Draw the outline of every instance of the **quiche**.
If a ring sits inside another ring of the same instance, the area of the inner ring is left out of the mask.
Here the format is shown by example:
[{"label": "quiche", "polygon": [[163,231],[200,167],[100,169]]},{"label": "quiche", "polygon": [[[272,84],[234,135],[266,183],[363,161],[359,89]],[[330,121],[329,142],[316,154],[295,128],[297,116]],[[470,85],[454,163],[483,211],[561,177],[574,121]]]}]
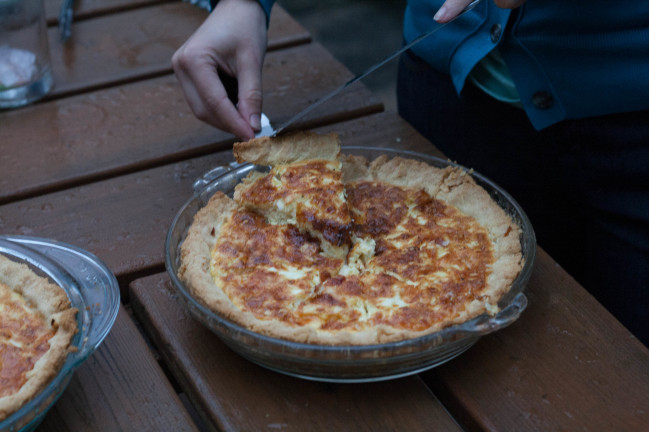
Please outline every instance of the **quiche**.
[{"label": "quiche", "polygon": [[339,137],[302,132],[275,138],[260,138],[234,145],[235,159],[270,166],[270,171],[253,171],[235,188],[232,198],[218,191],[195,216],[182,245],[179,276],[194,297],[215,312],[255,332],[298,342],[333,345],[368,345],[403,340],[425,335],[484,314],[497,314],[499,298],[506,293],[523,266],[519,228],[463,168],[449,167],[442,169],[412,159],[382,156],[372,161],[358,156],[341,155]]},{"label": "quiche", "polygon": [[238,162],[252,162],[259,165],[273,165],[269,174],[254,173],[236,188],[234,199],[245,208],[262,215],[272,224],[288,224],[298,227],[301,232],[308,233],[319,240],[324,255],[342,259],[347,255],[351,241],[350,237],[351,219],[345,196],[344,186],[342,182],[342,164],[338,156],[340,149],[340,143],[335,135],[314,135],[301,132],[293,135],[291,140],[278,140],[279,145],[274,144],[276,140],[266,137],[248,142],[237,144],[234,148],[234,155]]},{"label": "quiche", "polygon": [[25,264],[14,261],[0,254],[0,421],[6,418],[38,394],[58,373],[71,349],[71,340],[77,330],[76,317],[77,310],[71,306],[67,296],[63,289],[46,278],[38,275]]}]

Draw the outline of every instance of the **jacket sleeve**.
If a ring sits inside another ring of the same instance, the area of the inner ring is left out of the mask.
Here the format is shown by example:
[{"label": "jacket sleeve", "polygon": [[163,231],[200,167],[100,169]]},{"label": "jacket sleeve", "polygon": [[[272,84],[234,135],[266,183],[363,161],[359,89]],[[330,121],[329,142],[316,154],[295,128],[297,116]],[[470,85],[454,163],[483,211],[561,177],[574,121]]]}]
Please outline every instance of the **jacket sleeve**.
[{"label": "jacket sleeve", "polygon": [[[275,2],[275,0],[258,0],[258,1],[264,10],[265,13],[267,18],[267,24],[269,20],[272,7]],[[210,3],[211,7],[210,11],[214,9],[219,0],[210,0]]]},{"label": "jacket sleeve", "polygon": [[270,17],[270,15],[272,7],[275,2],[275,0],[258,0],[265,12],[267,17],[267,21]]}]

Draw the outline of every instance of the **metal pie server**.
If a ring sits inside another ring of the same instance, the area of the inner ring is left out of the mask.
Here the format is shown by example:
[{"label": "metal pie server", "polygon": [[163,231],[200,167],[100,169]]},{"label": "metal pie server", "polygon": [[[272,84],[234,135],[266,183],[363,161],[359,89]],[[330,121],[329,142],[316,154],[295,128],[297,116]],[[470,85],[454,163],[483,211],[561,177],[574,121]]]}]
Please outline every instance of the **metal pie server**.
[{"label": "metal pie server", "polygon": [[379,62],[375,64],[363,72],[357,75],[342,85],[318,100],[289,119],[273,130],[272,136],[279,134],[289,126],[338,94],[356,82],[362,79],[392,60],[424,39],[430,36],[455,20],[478,5],[483,0],[474,0],[463,9],[459,14],[449,21],[443,24],[438,24],[428,31],[409,42]]}]

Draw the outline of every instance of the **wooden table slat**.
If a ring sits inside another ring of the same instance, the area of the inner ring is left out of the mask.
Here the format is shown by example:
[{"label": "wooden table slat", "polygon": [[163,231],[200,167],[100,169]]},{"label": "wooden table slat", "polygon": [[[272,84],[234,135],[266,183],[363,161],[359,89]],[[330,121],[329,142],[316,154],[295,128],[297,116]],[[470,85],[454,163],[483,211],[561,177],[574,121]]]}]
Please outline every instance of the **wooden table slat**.
[{"label": "wooden table slat", "polygon": [[38,431],[54,431],[58,430],[108,432],[143,430],[194,431],[198,430],[182,403],[152,355],[149,348],[137,329],[130,316],[122,308],[110,333],[100,346],[75,373],[67,389],[45,417],[44,422]]},{"label": "wooden table slat", "polygon": [[[73,21],[78,21],[99,15],[106,15],[132,9],[173,1],[180,1],[178,0],[85,0],[74,2],[74,9]],[[62,2],[61,0],[44,0],[45,13],[48,25],[57,25],[58,19]]]},{"label": "wooden table slat", "polygon": [[[82,21],[75,22],[71,38],[63,44],[60,40],[58,27],[50,27],[48,31],[50,51],[55,85],[53,90],[45,100],[100,88],[172,72],[171,59],[173,54],[203,22],[207,15],[205,11],[187,3],[175,2],[132,10]],[[269,51],[309,42],[310,37],[307,31],[279,7],[271,19],[269,29]]]},{"label": "wooden table slat", "polygon": [[208,329],[192,318],[171,290],[169,277],[164,273],[137,280],[131,284],[131,297],[134,311],[160,349],[163,357],[196,405],[202,407],[206,417],[220,430],[256,431],[271,428],[291,430],[343,430],[366,431],[390,430],[427,431],[434,425],[437,431],[460,431],[458,426],[419,378],[413,377],[391,381],[358,385],[326,384],[289,377],[257,366],[234,353]]},{"label": "wooden table slat", "polygon": [[[192,115],[174,75],[157,78],[67,98],[4,113],[0,130],[0,142],[21,142],[0,160],[0,203],[107,177],[229,147],[235,137],[199,121]],[[266,94],[264,107],[271,120],[281,122],[302,108],[305,101],[314,100],[336,85],[336,81],[351,76],[349,72],[318,44],[308,44],[271,53],[266,57],[264,82],[276,79],[286,83],[285,93],[271,91]],[[299,127],[338,121],[382,110],[382,105],[364,85],[358,83],[322,106],[295,126]],[[283,64],[288,62],[295,67],[283,68]],[[23,161],[30,160],[28,167]]]},{"label": "wooden table slat", "polygon": [[424,378],[458,419],[468,419],[469,425],[484,430],[502,431],[508,430],[543,431],[566,430],[649,431],[649,350],[641,343],[539,247],[536,264],[526,291],[530,303],[517,322],[502,331],[484,337],[464,355],[449,363],[424,374]]}]

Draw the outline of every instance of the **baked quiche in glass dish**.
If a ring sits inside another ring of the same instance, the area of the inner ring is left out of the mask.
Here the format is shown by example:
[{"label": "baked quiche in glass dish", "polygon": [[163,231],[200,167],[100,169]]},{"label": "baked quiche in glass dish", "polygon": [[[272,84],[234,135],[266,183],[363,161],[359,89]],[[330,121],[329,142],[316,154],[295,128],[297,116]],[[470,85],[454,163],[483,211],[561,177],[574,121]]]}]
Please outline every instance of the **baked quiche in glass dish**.
[{"label": "baked quiche in glass dish", "polygon": [[512,323],[527,305],[523,290],[534,260],[535,242],[533,230],[522,209],[506,192],[478,174],[450,162],[420,154],[384,148],[342,148],[336,135],[319,135],[303,132],[272,138],[257,139],[234,145],[235,164],[214,170],[196,183],[196,195],[183,207],[172,224],[167,240],[167,266],[173,282],[190,311],[239,353],[261,365],[288,374],[316,380],[347,382],[387,379],[422,371],[455,357],[473,344],[479,337]]},{"label": "baked quiche in glass dish", "polygon": [[119,305],[119,291],[117,283],[111,271],[93,255],[73,246],[41,238],[21,236],[0,236],[0,431],[31,431],[37,426],[68,385],[73,373],[101,343],[115,320]]}]

